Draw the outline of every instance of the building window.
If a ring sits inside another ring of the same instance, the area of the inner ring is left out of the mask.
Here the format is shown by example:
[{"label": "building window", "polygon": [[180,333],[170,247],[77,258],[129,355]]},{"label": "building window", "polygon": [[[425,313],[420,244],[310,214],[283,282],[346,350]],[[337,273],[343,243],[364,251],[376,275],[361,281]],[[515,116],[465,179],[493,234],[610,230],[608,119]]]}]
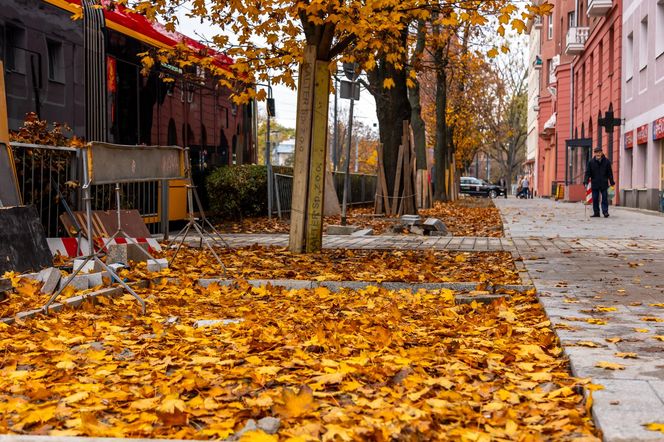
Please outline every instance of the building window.
[{"label": "building window", "polygon": [[57,41],[47,40],[48,62],[48,79],[52,81],[64,82],[65,78],[64,69],[64,56],[62,43]]},{"label": "building window", "polygon": [[577,24],[575,18],[575,11],[572,11],[568,13],[568,21],[567,26],[568,30],[570,28],[577,27]]},{"label": "building window", "polygon": [[26,33],[25,29],[10,25],[7,25],[6,30],[6,68],[8,70],[20,73],[25,73],[26,62],[25,57]]},{"label": "building window", "polygon": [[648,17],[646,16],[641,22],[641,30],[639,38],[639,70],[643,70],[647,67],[648,55]]},{"label": "building window", "polygon": [[552,70],[552,60],[550,57],[546,62],[546,72],[545,79],[547,86],[550,82]]},{"label": "building window", "polygon": [[585,62],[582,66],[581,75],[581,100],[583,101],[585,100],[586,90],[587,90],[586,85],[586,64]]},{"label": "building window", "polygon": [[594,53],[591,53],[589,60],[589,90],[590,94],[592,94],[594,87]]},{"label": "building window", "polygon": [[626,53],[625,68],[626,81],[630,81],[633,76],[634,64],[634,42],[633,33],[630,33],[627,37]]},{"label": "building window", "polygon": [[547,39],[550,40],[553,38],[553,18],[550,14],[548,17],[548,22]]},{"label": "building window", "polygon": [[609,31],[609,48],[608,52],[609,62],[609,75],[612,75],[614,71],[614,30],[612,26]]},{"label": "building window", "polygon": [[604,72],[603,68],[604,64],[603,61],[604,54],[603,45],[603,41],[600,41],[598,48],[598,80],[600,85],[601,85]]},{"label": "building window", "polygon": [[659,0],[657,6],[656,34],[656,52],[655,56],[658,57],[664,53],[664,0]]}]

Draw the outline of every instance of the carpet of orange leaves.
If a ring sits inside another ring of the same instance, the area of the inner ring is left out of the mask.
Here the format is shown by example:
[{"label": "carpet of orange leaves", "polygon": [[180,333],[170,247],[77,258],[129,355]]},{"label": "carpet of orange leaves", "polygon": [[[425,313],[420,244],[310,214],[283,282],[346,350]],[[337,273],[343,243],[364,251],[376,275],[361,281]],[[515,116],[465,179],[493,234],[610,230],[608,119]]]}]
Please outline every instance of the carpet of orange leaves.
[{"label": "carpet of orange leaves", "polygon": [[[499,300],[490,305],[455,305],[451,290],[428,292],[392,291],[370,286],[358,291],[286,290],[275,287],[198,287],[190,280],[175,286],[165,283],[140,292],[148,301],[148,315],[141,316],[135,303],[128,295],[87,307],[0,327],[0,433],[50,435],[222,439],[236,434],[251,419],[273,417],[281,420],[277,435],[251,431],[238,438],[242,442],[311,441],[534,440],[599,440],[581,392],[598,388],[572,376],[550,325],[533,293],[513,293],[510,300]],[[234,319],[195,328],[196,320]]]},{"label": "carpet of orange leaves", "polygon": [[[432,209],[421,209],[419,212],[423,219],[430,217],[439,218],[445,223],[449,231],[455,236],[503,237],[502,222],[499,211],[489,199],[465,198],[459,201],[443,203],[438,201]],[[235,222],[229,221],[219,224],[220,233],[289,233],[290,224],[287,218],[281,220],[275,217],[271,220],[265,217],[248,218]],[[372,228],[375,234],[382,234],[388,232],[391,227],[398,223],[398,218],[381,217],[373,216],[373,207],[355,207],[349,209],[347,223],[353,225],[357,225],[363,228]],[[340,225],[340,216],[332,216],[324,218],[324,228],[328,225]]]},{"label": "carpet of orange leaves", "polygon": [[[467,282],[490,282],[494,284],[516,284],[520,282],[519,274],[513,263],[509,252],[480,252],[372,250],[326,249],[316,254],[294,254],[283,248],[255,246],[241,249],[219,249],[218,254],[227,269],[229,278],[260,279],[297,279],[301,280],[358,281],[438,282],[462,281]],[[200,277],[219,274],[223,271],[207,250],[191,249],[182,249],[171,269],[174,276],[184,275]],[[166,257],[173,253],[168,251]]]},{"label": "carpet of orange leaves", "polygon": [[[330,249],[317,254],[294,254],[283,248],[254,246],[236,249],[216,249],[227,270],[227,279],[288,279],[328,281],[411,282],[488,282],[494,284],[515,284],[520,282],[519,274],[508,252],[477,252],[361,250]],[[218,277],[223,275],[223,269],[206,249],[195,249],[184,247],[170,268],[162,274],[173,278],[193,278]],[[50,296],[39,292],[42,283],[26,279],[21,279],[15,275],[15,291],[0,301],[0,318],[12,316],[22,311],[39,308],[45,304]],[[160,275],[147,273],[145,263],[139,263],[130,270],[121,273],[129,281],[149,279]],[[69,286],[59,299],[64,299],[74,294],[74,289]],[[174,251],[167,249],[162,256],[171,258]],[[91,289],[76,294],[90,293]]]}]

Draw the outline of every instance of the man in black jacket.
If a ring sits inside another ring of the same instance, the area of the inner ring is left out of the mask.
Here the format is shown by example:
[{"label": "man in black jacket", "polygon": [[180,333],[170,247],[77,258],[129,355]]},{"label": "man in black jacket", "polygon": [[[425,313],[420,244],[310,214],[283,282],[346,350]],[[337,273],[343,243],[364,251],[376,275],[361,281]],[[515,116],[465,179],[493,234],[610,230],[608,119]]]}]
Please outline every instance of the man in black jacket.
[{"label": "man in black jacket", "polygon": [[609,184],[614,187],[615,183],[612,170],[612,164],[604,155],[601,147],[594,148],[594,157],[588,162],[585,174],[584,185],[587,186],[589,178],[591,182],[593,205],[593,213],[592,217],[600,217],[599,204],[599,197],[601,193],[601,202],[602,212],[605,218],[609,216],[608,209],[608,191]]}]

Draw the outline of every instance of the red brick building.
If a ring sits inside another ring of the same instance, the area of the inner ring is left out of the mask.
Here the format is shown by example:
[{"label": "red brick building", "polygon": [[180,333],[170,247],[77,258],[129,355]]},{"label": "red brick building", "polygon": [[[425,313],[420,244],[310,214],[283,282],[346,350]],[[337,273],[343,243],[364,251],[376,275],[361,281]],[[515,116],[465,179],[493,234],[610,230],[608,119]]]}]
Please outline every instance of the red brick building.
[{"label": "red brick building", "polygon": [[620,143],[621,79],[621,23],[622,0],[553,0],[554,10],[552,15],[544,18],[539,29],[541,33],[540,56],[542,63],[539,106],[539,123],[540,137],[538,149],[538,194],[542,196],[553,196],[559,186],[563,186],[565,200],[576,201],[583,199],[585,194],[582,183],[586,164],[595,145],[603,147],[606,155],[613,161],[616,180],[618,176]]}]

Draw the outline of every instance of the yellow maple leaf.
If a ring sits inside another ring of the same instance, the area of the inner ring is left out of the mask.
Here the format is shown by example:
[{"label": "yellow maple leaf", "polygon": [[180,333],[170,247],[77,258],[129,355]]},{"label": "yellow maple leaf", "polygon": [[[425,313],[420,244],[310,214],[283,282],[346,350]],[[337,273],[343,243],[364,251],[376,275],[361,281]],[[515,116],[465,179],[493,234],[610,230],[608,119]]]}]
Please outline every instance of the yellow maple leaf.
[{"label": "yellow maple leaf", "polygon": [[278,436],[276,435],[268,434],[260,430],[255,430],[253,431],[249,431],[245,433],[240,437],[239,442],[278,442]]},{"label": "yellow maple leaf", "polygon": [[581,346],[595,348],[600,346],[600,345],[594,342],[590,341],[580,341],[576,343],[576,345]]},{"label": "yellow maple leaf", "polygon": [[390,89],[395,87],[395,83],[393,79],[391,78],[385,78],[383,82],[383,87],[386,89]]},{"label": "yellow maple leaf", "polygon": [[649,329],[637,328],[635,328],[634,331],[640,333],[649,333],[650,331]]},{"label": "yellow maple leaf", "polygon": [[184,411],[185,409],[185,404],[183,400],[179,399],[178,395],[167,395],[162,401],[157,410],[166,413],[173,413],[177,410]]},{"label": "yellow maple leaf", "polygon": [[155,408],[159,400],[156,396],[152,398],[147,398],[134,401],[130,403],[130,408],[141,410],[149,410]]},{"label": "yellow maple leaf", "polygon": [[344,377],[344,373],[340,372],[332,372],[334,373],[329,373],[314,377],[312,381],[322,385],[331,384],[336,384],[342,382]]},{"label": "yellow maple leaf", "polygon": [[595,367],[607,369],[612,370],[622,370],[626,367],[620,364],[604,361],[600,361],[595,364]]},{"label": "yellow maple leaf", "polygon": [[82,392],[75,393],[62,399],[62,402],[68,404],[75,403],[85,399],[89,396],[89,393],[85,391],[80,391]]},{"label": "yellow maple leaf", "polygon": [[637,353],[631,352],[618,352],[614,354],[617,357],[626,358],[630,358],[634,359],[638,358],[638,357]]},{"label": "yellow maple leaf", "polygon": [[273,406],[273,409],[276,413],[285,418],[299,417],[305,415],[311,411],[315,410],[316,406],[311,388],[305,385],[301,387],[299,392],[296,393],[288,389],[283,389],[281,400],[281,404]]},{"label": "yellow maple leaf", "polygon": [[659,423],[654,422],[645,424],[644,425],[648,430],[653,431],[658,431],[662,433],[664,433],[664,423]]},{"label": "yellow maple leaf", "polygon": [[334,424],[330,424],[325,426],[326,433],[325,431],[322,438],[323,442],[340,440],[343,441],[349,441],[353,440],[353,430],[349,429]]},{"label": "yellow maple leaf", "polygon": [[582,386],[586,389],[590,391],[594,391],[603,390],[604,388],[604,386],[599,384],[595,384],[589,383]]}]

